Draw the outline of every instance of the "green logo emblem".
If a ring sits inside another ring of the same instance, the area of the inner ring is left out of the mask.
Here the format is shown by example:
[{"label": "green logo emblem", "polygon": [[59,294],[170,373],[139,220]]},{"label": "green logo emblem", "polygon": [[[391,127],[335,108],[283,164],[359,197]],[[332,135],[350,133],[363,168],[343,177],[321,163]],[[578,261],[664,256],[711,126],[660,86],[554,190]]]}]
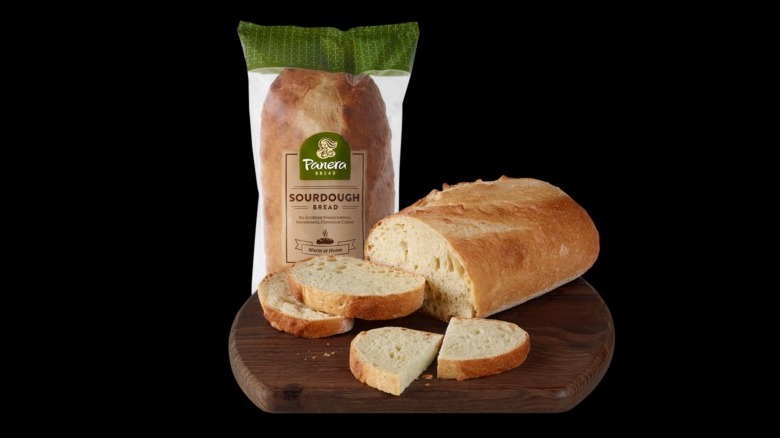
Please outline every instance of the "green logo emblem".
[{"label": "green logo emblem", "polygon": [[338,134],[331,132],[321,132],[310,137],[304,141],[301,147],[299,156],[300,160],[300,180],[350,180],[350,147],[346,140]]}]

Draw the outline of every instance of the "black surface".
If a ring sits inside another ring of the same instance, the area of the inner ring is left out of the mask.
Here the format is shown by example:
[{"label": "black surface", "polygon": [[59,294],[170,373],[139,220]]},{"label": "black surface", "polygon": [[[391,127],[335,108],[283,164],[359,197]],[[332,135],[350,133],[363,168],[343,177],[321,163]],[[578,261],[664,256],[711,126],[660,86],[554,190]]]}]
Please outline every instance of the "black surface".
[{"label": "black surface", "polygon": [[[151,18],[133,31],[143,35],[131,64],[123,65],[138,82],[131,93],[149,108],[131,122],[153,133],[155,141],[145,141],[146,131],[128,131],[146,168],[134,178],[156,177],[151,196],[141,199],[148,209],[136,219],[155,231],[145,271],[165,279],[154,281],[149,294],[158,304],[165,330],[156,330],[142,368],[155,376],[149,409],[162,418],[173,412],[189,425],[211,424],[257,432],[266,425],[299,420],[263,413],[244,396],[233,378],[228,360],[227,343],[231,322],[249,293],[257,201],[257,191],[250,139],[246,70],[236,28],[240,19],[257,23],[339,27],[419,21],[421,34],[404,109],[400,205],[405,206],[444,184],[503,176],[540,178],[563,188],[590,213],[601,234],[601,254],[595,266],[584,276],[605,299],[615,321],[616,345],[611,367],[595,391],[575,409],[565,414],[512,416],[504,423],[547,426],[573,425],[580,430],[602,430],[623,408],[637,406],[633,413],[642,414],[641,404],[660,378],[644,366],[654,358],[648,351],[648,323],[638,315],[648,314],[647,296],[666,284],[655,276],[656,230],[644,224],[663,224],[662,187],[647,170],[656,168],[662,176],[670,150],[657,140],[661,122],[652,107],[662,90],[654,75],[670,66],[660,62],[646,25],[629,16],[619,22],[596,11],[570,11],[514,13],[491,9],[454,11],[453,19],[408,8],[395,13],[393,3],[384,3],[377,14],[364,12],[358,3],[303,11],[301,7],[275,7],[260,3],[244,9],[210,8]],[[467,155],[456,152],[463,145],[479,153]]]}]

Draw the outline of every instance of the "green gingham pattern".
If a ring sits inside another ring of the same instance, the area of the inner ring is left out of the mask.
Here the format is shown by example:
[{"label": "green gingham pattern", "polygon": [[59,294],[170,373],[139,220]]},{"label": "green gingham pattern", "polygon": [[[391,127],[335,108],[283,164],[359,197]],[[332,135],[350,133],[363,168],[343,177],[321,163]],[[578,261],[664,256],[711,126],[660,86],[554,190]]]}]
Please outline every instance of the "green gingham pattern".
[{"label": "green gingham pattern", "polygon": [[386,74],[411,73],[419,31],[417,23],[413,22],[389,25],[358,27],[343,31],[330,27],[310,28],[291,26],[262,26],[246,22],[240,22],[238,32],[249,71],[262,68],[279,68],[294,67],[357,74],[371,72]]}]

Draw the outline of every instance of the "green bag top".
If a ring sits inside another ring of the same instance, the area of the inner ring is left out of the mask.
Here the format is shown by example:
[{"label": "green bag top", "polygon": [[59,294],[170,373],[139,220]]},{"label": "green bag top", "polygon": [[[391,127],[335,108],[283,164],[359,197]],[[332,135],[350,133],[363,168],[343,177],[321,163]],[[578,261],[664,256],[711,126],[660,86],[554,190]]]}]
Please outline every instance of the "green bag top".
[{"label": "green bag top", "polygon": [[331,27],[263,26],[241,21],[238,27],[238,33],[243,49],[248,71],[259,69],[281,70],[285,68],[300,68],[357,74],[364,73],[383,75],[411,74],[419,31],[418,24],[414,22],[376,26],[357,27],[344,31]]}]

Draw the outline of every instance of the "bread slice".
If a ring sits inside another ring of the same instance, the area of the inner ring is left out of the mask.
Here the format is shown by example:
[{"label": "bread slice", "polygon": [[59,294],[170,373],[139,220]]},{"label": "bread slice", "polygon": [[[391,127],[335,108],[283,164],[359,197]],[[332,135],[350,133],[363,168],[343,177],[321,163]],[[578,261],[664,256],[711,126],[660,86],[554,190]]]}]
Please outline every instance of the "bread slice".
[{"label": "bread slice", "polygon": [[444,379],[455,379],[459,381],[471,378],[498,374],[516,367],[524,362],[530,350],[530,338],[528,333],[518,326],[510,322],[488,319],[472,319],[453,317],[449,322],[437,360],[437,378]]},{"label": "bread slice", "polygon": [[263,310],[264,316],[275,329],[294,335],[307,338],[318,338],[330,336],[346,332],[352,329],[354,323],[352,319],[317,311],[308,307],[295,299],[289,290],[285,272],[281,272],[267,275],[259,285],[257,294]]},{"label": "bread slice", "polygon": [[297,299],[313,309],[346,317],[373,320],[393,319],[409,315],[421,306],[424,298],[425,280],[423,276],[398,269],[369,262],[349,256],[319,256],[296,263],[288,272],[288,283],[293,294]]},{"label": "bread slice", "polygon": [[366,239],[365,259],[425,275],[428,289],[421,311],[446,322],[453,316],[483,318],[537,297],[584,274],[595,263],[599,250],[599,236],[596,228],[586,211],[558,187],[535,179],[502,177],[495,181],[463,183],[432,191],[429,195],[397,213],[384,218],[373,227]]},{"label": "bread slice", "polygon": [[400,327],[384,327],[360,332],[352,341],[350,347],[350,370],[357,380],[382,391],[398,396],[432,363],[442,342],[443,335]]}]

